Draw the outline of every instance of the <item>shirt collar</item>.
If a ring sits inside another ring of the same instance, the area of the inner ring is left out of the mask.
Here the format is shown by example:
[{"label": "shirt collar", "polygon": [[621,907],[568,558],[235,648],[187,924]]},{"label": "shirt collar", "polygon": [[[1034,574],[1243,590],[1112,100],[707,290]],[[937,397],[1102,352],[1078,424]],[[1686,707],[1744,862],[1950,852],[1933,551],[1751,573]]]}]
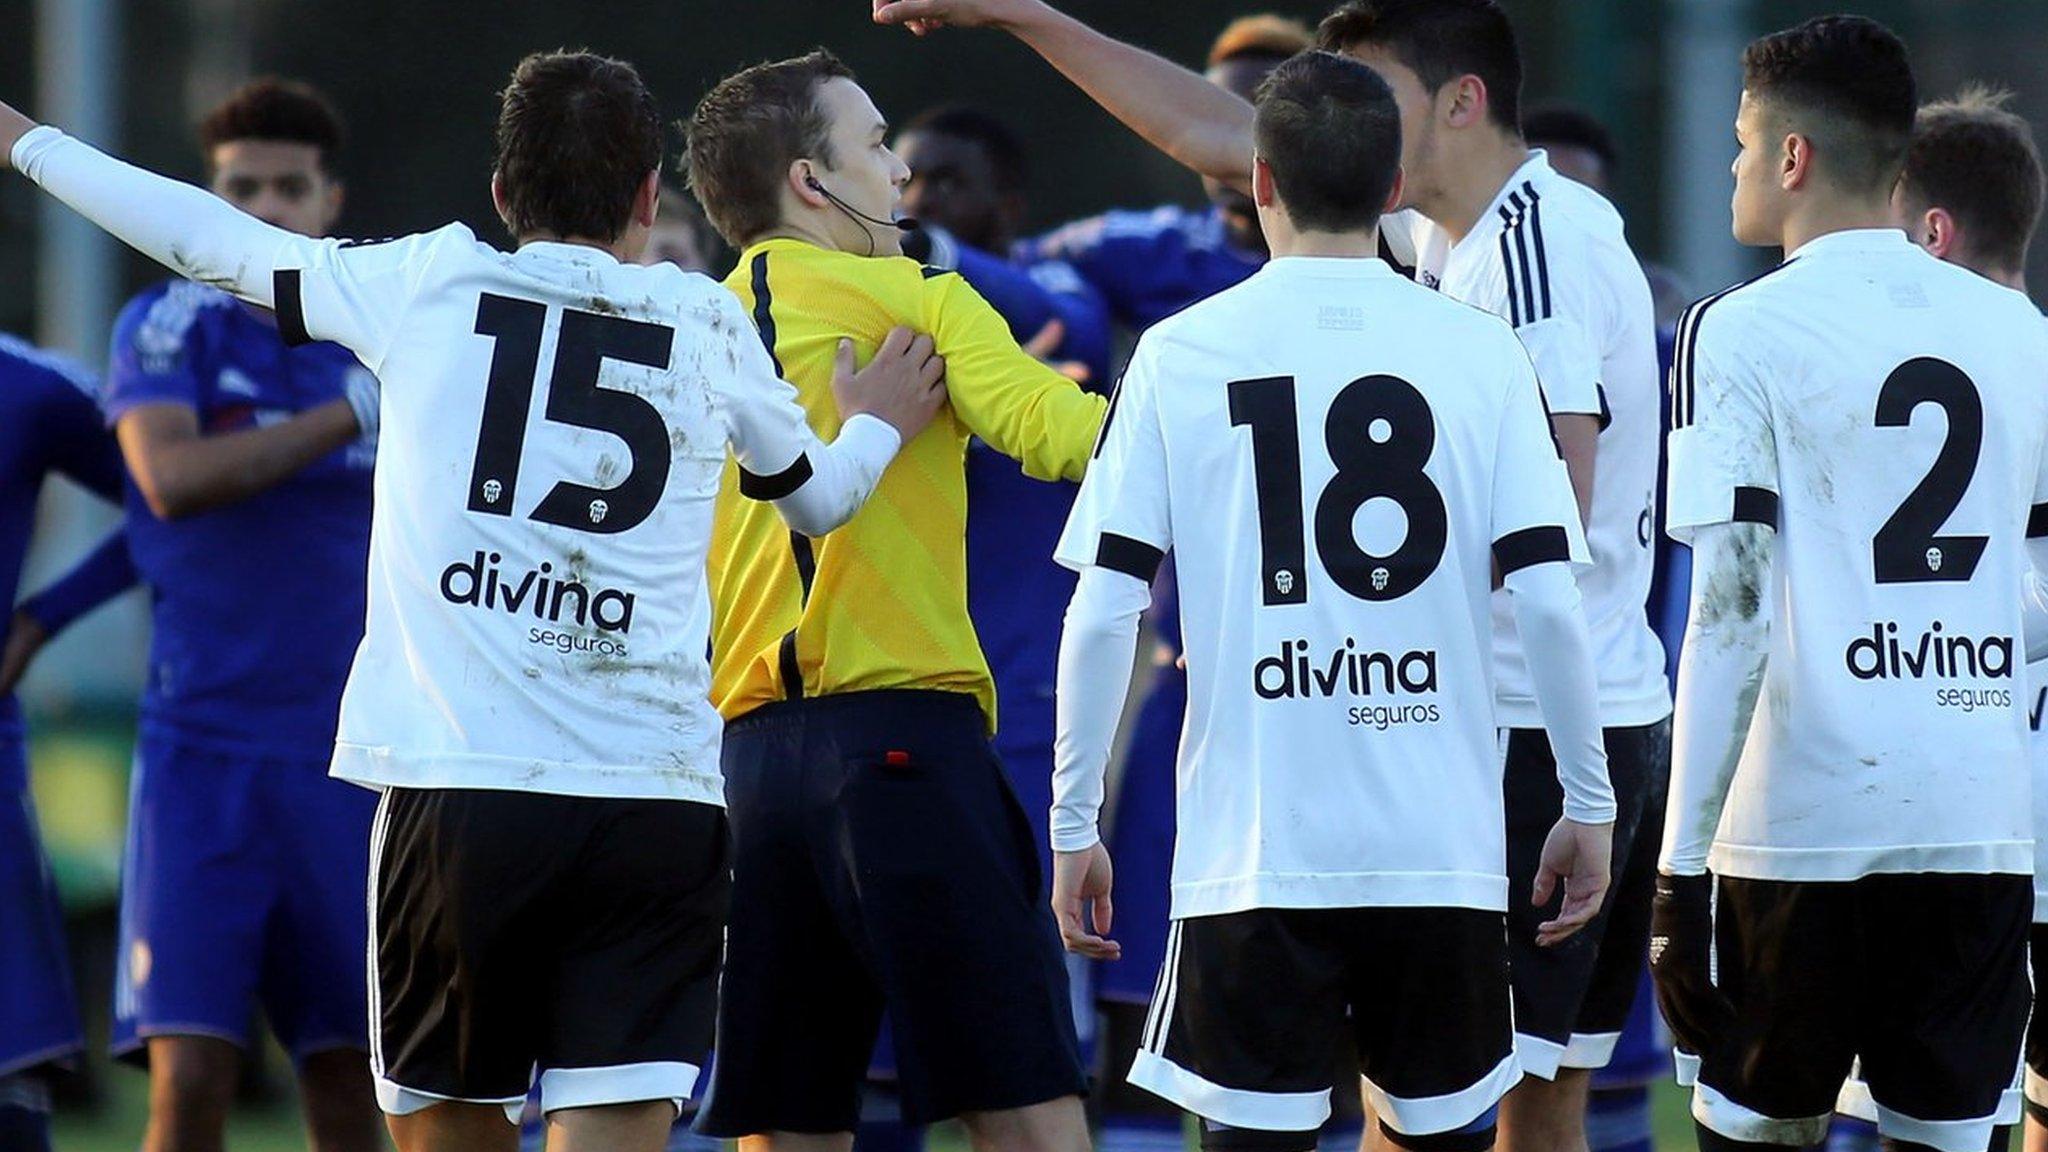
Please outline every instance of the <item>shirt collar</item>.
[{"label": "shirt collar", "polygon": [[1785,254],[1787,260],[1817,256],[1896,253],[1913,246],[1903,230],[1895,228],[1861,228],[1843,230],[1824,234],[1808,241],[1796,249]]}]

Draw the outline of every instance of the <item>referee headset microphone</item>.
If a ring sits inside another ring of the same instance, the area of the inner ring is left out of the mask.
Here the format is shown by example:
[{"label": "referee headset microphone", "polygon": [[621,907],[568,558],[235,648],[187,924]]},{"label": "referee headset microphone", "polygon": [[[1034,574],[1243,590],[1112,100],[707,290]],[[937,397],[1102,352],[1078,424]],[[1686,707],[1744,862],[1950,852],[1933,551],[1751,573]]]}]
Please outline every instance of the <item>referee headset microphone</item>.
[{"label": "referee headset microphone", "polygon": [[[813,175],[805,175],[806,186],[822,195],[835,207],[843,213],[859,222],[880,227],[893,227],[905,233],[917,231],[921,226],[918,221],[912,218],[888,219],[873,217],[854,208],[828,189]],[[869,236],[869,256],[873,255],[873,238]]]}]

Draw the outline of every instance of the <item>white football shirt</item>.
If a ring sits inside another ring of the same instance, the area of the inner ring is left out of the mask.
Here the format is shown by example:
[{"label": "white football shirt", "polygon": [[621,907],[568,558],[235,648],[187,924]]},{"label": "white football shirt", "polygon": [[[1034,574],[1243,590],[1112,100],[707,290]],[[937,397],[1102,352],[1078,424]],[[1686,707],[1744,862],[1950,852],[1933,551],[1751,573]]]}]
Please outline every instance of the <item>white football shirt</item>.
[{"label": "white football shirt", "polygon": [[1504,323],[1408,282],[1378,260],[1279,258],[1242,283],[1152,327],[1138,343],[1056,557],[1076,570],[1099,565],[1147,578],[1163,552],[1174,552],[1190,684],[1178,764],[1177,839],[1172,870],[1172,914],[1176,919],[1260,907],[1447,906],[1505,910],[1504,822],[1490,655],[1491,561],[1506,568],[1585,557],[1573,497],[1546,421],[1530,360]]},{"label": "white football shirt", "polygon": [[1883,872],[2032,872],[2033,859],[2020,600],[2029,530],[2048,531],[2048,476],[2042,451],[2048,431],[2048,334],[2024,296],[1925,254],[1896,230],[1840,231],[1809,242],[1766,276],[1695,304],[1681,321],[1674,373],[1668,523],[1681,542],[1701,525],[1748,520],[1777,527],[1770,587],[1707,589],[1706,597],[1771,597],[1775,611],[1761,692],[1708,860],[1716,873],[1747,878],[1829,881]]},{"label": "white football shirt", "polygon": [[[1510,321],[1532,358],[1550,411],[1599,416],[1601,424],[1587,536],[1594,566],[1577,574],[1598,666],[1602,724],[1633,727],[1658,722],[1672,711],[1663,649],[1644,611],[1651,581],[1661,410],[1653,296],[1639,261],[1628,245],[1619,213],[1598,193],[1553,171],[1544,152],[1536,149],[1460,242],[1420,215],[1408,214],[1421,283]],[[1526,728],[1541,726],[1526,659],[1505,592],[1494,597],[1496,672],[1504,725]]]},{"label": "white football shirt", "polygon": [[773,502],[795,528],[823,534],[853,515],[901,443],[894,429],[872,416],[855,415],[830,447],[820,445],[737,300],[712,280],[668,266],[633,267],[589,246],[532,242],[509,254],[483,244],[461,226],[368,245],[306,238],[260,222],[202,190],[132,167],[44,125],[24,134],[11,153],[16,168],[82,214],[181,274],[276,310],[282,335],[344,344],[382,383],[381,443],[374,480],[366,630],[343,695],[333,774],[373,787],[480,788],[722,804],[719,719],[708,700],[709,617],[704,562],[727,448],[737,456],[744,495]]},{"label": "white football shirt", "polygon": [[593,796],[672,798],[722,804],[721,723],[709,701],[706,553],[728,441],[752,472],[770,476],[800,465],[816,442],[736,298],[714,281],[667,266],[631,266],[588,246],[536,242],[504,254],[459,227],[364,247],[322,246],[303,268],[280,274],[280,325],[357,348],[383,383],[382,439],[376,475],[367,628],[342,699],[333,774],[374,787],[502,788]]}]

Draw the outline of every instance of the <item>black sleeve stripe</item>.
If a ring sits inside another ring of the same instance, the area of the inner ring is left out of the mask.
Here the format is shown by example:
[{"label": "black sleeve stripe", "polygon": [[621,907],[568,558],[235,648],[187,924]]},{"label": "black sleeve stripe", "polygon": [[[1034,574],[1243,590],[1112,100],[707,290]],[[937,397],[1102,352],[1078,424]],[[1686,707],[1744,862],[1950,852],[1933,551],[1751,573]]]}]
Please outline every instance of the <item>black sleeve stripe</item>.
[{"label": "black sleeve stripe", "polygon": [[791,531],[789,535],[793,561],[800,581],[800,603],[807,606],[816,575],[816,559],[812,541],[801,533]]},{"label": "black sleeve stripe", "polygon": [[1520,300],[1516,288],[1516,274],[1514,254],[1509,231],[1504,229],[1498,237],[1510,311],[1509,319],[1512,327],[1519,328],[1523,324]]},{"label": "black sleeve stripe", "polygon": [[313,342],[305,324],[302,296],[301,272],[296,269],[278,269],[273,272],[273,289],[275,301],[275,312],[280,335],[288,346],[297,346]]},{"label": "black sleeve stripe", "polygon": [[741,467],[739,487],[742,495],[756,501],[774,501],[791,495],[813,476],[813,466],[807,453],[801,453],[790,465],[777,473],[766,475],[756,474]]},{"label": "black sleeve stripe", "polygon": [[[1532,323],[1542,318],[1536,311],[1536,295],[1532,274],[1526,231],[1520,224],[1527,219],[1525,214],[1518,218],[1517,224],[1510,229],[1517,257],[1517,269],[1521,286],[1523,323]],[[1519,205],[1519,196],[1510,196],[1515,201]]]},{"label": "black sleeve stripe", "polygon": [[921,275],[923,279],[930,280],[954,273],[954,270],[935,267],[928,265],[921,265]]},{"label": "black sleeve stripe", "polygon": [[1604,432],[1613,424],[1613,414],[1604,384],[1596,383],[1596,392],[1599,404],[1598,423],[1599,432]]},{"label": "black sleeve stripe", "polygon": [[760,252],[751,264],[751,289],[755,299],[754,314],[755,325],[779,377],[786,375],[776,352],[777,335],[772,309],[772,297],[768,274],[768,252]]},{"label": "black sleeve stripe", "polygon": [[1105,532],[1100,537],[1096,559],[1096,566],[1129,575],[1147,584],[1151,583],[1164,559],[1163,550],[1132,538],[1112,533]]},{"label": "black sleeve stripe", "polygon": [[1796,256],[1765,272],[1695,302],[1682,313],[1676,332],[1673,364],[1670,377],[1671,411],[1671,430],[1692,426],[1697,417],[1694,370],[1699,325],[1707,309],[1722,299],[1787,267],[1797,260]]},{"label": "black sleeve stripe", "polygon": [[2048,504],[2038,504],[2032,506],[2028,522],[2027,531],[2028,538],[2039,538],[2048,535]]},{"label": "black sleeve stripe", "polygon": [[1549,319],[1553,314],[1550,287],[1548,282],[1547,257],[1540,221],[1540,198],[1532,183],[1527,182],[1522,186],[1529,196],[1529,206],[1527,217],[1530,227],[1535,254],[1537,277],[1541,295],[1541,305],[1537,319]]},{"label": "black sleeve stripe", "polygon": [[1768,489],[1751,486],[1738,486],[1733,493],[1731,521],[1738,523],[1753,523],[1777,529],[1781,501],[1778,494]]},{"label": "black sleeve stripe", "polygon": [[1493,555],[1503,577],[1512,572],[1537,564],[1551,562],[1567,562],[1571,559],[1569,535],[1563,527],[1553,525],[1528,528],[1507,534],[1493,543]]}]

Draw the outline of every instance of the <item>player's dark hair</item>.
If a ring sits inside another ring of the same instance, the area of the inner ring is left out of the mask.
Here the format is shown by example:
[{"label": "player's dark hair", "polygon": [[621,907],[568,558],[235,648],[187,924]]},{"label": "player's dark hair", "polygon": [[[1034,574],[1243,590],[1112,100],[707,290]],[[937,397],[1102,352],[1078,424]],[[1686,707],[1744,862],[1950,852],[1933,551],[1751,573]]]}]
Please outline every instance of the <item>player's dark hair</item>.
[{"label": "player's dark hair", "polygon": [[819,102],[819,90],[829,79],[854,77],[852,70],[828,51],[819,49],[800,57],[756,65],[724,79],[701,100],[685,126],[687,179],[715,228],[730,243],[739,248],[781,224],[780,191],[792,163],[807,156],[832,167],[830,124]]},{"label": "player's dark hair", "polygon": [[1026,184],[1028,173],[1025,149],[1019,137],[998,117],[981,109],[963,105],[949,105],[932,109],[918,115],[905,126],[903,134],[919,133],[949,137],[975,144],[990,161],[1000,192],[1022,192]]},{"label": "player's dark hair", "polygon": [[1378,222],[1399,173],[1401,146],[1400,115],[1390,86],[1376,72],[1352,58],[1312,49],[1284,62],[1269,75],[1257,91],[1254,130],[1255,149],[1271,170],[1279,198],[1297,228],[1327,232],[1354,232],[1368,229]]},{"label": "player's dark hair", "polygon": [[1970,256],[2010,269],[2024,268],[2028,246],[2043,211],[2044,165],[2028,122],[2007,109],[2010,93],[1971,86],[1953,98],[1920,108],[1899,184],[1903,199],[1916,216],[1932,208],[1946,209],[1963,227]]},{"label": "player's dark hair", "polygon": [[1531,147],[1557,146],[1581,148],[1597,157],[1605,168],[1611,171],[1618,163],[1618,152],[1612,135],[1605,125],[1590,113],[1578,107],[1566,105],[1546,105],[1529,111],[1523,118],[1523,135]]},{"label": "player's dark hair", "polygon": [[1432,95],[1450,81],[1466,75],[1477,76],[1486,87],[1490,120],[1512,134],[1521,132],[1522,64],[1516,34],[1506,13],[1495,0],[1349,0],[1323,20],[1316,32],[1320,49],[1345,53],[1363,45],[1386,50],[1414,73]]},{"label": "player's dark hair", "polygon": [[1908,147],[1918,103],[1916,84],[1904,43],[1882,24],[1861,16],[1836,15],[1817,18],[1751,42],[1743,54],[1744,88],[1753,101],[1761,102],[1776,122],[1815,141],[1819,168],[1837,188],[1850,193],[1889,193],[1896,183]]},{"label": "player's dark hair", "polygon": [[240,141],[253,140],[310,145],[318,150],[321,167],[332,175],[332,160],[345,140],[346,130],[340,114],[328,98],[309,84],[275,77],[262,77],[243,85],[204,117],[199,126],[200,142],[208,160],[219,146]]},{"label": "player's dark hair", "polygon": [[632,64],[587,52],[556,51],[529,55],[519,63],[502,95],[496,134],[496,169],[505,223],[516,237],[537,234],[611,241],[627,231],[637,194],[650,173],[660,170],[663,153],[662,127],[655,101]]}]

